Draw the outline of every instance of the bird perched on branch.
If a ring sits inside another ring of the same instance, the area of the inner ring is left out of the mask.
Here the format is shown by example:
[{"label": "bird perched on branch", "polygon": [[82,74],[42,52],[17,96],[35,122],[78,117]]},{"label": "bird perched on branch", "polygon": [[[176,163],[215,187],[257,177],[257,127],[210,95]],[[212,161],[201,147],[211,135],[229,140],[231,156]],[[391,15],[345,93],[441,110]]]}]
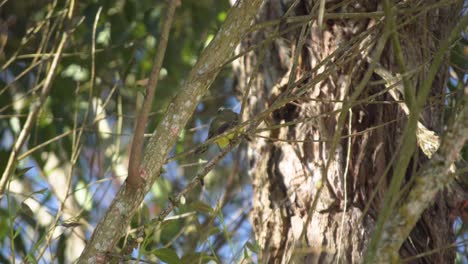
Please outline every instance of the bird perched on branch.
[{"label": "bird perched on branch", "polygon": [[[232,128],[239,124],[239,115],[232,110],[222,107],[218,109],[218,110],[216,115],[210,124],[208,135],[206,141],[210,140],[210,139],[222,134]],[[233,132],[222,136],[215,140],[215,142],[218,146],[221,149],[229,145],[233,138],[235,137],[236,131],[231,131]],[[196,152],[198,153],[202,153],[206,151],[209,146],[205,145],[199,148]]]}]

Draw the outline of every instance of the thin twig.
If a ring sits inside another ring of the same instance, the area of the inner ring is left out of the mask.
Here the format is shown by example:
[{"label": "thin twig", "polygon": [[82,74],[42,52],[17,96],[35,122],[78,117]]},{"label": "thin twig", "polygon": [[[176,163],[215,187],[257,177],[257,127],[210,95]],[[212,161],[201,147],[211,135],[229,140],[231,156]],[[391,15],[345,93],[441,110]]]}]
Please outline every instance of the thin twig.
[{"label": "thin twig", "polygon": [[37,118],[38,114],[47,98],[57,69],[60,58],[66,43],[68,39],[68,32],[65,31],[63,34],[60,42],[55,53],[55,56],[48,71],[48,73],[45,79],[44,85],[39,98],[32,105],[31,111],[29,112],[28,117],[19,135],[17,140],[14,145],[10,154],[7,164],[0,181],[0,200],[2,199],[8,182],[14,171],[16,167],[16,159],[19,152],[28,138],[30,131]]},{"label": "thin twig", "polygon": [[187,185],[184,189],[174,196],[168,206],[160,212],[160,214],[154,219],[150,221],[149,225],[154,226],[161,221],[163,221],[171,211],[175,209],[180,202],[180,199],[191,191],[199,185],[203,184],[203,180],[206,175],[212,170],[217,163],[221,160],[235,147],[241,142],[241,138],[237,138],[236,140],[232,142],[226,147],[217,155],[207,163]]}]

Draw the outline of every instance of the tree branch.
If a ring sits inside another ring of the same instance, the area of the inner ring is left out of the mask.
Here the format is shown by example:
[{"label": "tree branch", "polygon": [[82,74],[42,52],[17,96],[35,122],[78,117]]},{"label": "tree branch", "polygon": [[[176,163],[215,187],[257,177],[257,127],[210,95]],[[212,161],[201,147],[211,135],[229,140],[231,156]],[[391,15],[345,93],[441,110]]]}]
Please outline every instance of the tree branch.
[{"label": "tree branch", "polygon": [[169,37],[169,32],[172,25],[173,17],[175,12],[177,1],[169,1],[167,12],[165,17],[155,58],[153,67],[149,79],[146,90],[146,93],[142,107],[139,114],[135,128],[129,159],[128,177],[126,181],[129,188],[136,188],[144,182],[139,173],[139,167],[141,163],[145,129],[154,98],[156,88],[158,83],[160,70],[161,70]]}]

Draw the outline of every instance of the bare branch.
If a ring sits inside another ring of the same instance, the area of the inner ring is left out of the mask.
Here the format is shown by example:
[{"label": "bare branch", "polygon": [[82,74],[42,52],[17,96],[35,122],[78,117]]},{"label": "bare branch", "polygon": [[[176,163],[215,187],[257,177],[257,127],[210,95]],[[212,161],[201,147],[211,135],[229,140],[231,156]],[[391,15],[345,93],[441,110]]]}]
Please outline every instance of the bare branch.
[{"label": "bare branch", "polygon": [[163,63],[168,41],[170,29],[172,25],[173,17],[176,9],[177,1],[168,1],[168,8],[160,37],[156,55],[154,59],[154,64],[149,79],[146,90],[146,93],[142,107],[139,114],[135,128],[129,159],[129,164],[127,182],[129,187],[137,187],[144,182],[138,173],[142,158],[142,154],[145,128],[148,120],[149,115],[152,105],[159,78],[159,74]]}]

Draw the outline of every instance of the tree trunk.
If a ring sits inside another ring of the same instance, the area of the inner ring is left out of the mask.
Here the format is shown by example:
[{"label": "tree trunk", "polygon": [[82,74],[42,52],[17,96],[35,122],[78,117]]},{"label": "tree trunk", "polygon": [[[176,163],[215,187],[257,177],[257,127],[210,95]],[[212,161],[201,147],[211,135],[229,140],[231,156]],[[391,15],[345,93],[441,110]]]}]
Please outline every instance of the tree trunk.
[{"label": "tree trunk", "polygon": [[[293,260],[302,263],[357,263],[361,261],[369,241],[394,169],[392,161],[399,152],[402,132],[407,120],[404,108],[385,86],[384,71],[394,76],[401,72],[395,58],[395,48],[388,37],[383,12],[352,17],[345,13],[374,12],[384,10],[379,1],[351,1],[344,4],[340,1],[326,1],[326,14],[322,24],[318,21],[320,1],[301,0],[290,13],[285,14],[294,1],[275,1],[264,5],[258,17],[259,22],[277,20],[277,25],[253,33],[243,41],[237,52],[256,45],[261,47],[237,60],[234,66],[238,81],[238,90],[243,96],[248,93],[243,119],[249,120],[269,111],[259,128],[265,128],[249,143],[249,164],[254,193],[251,219],[257,241],[261,249],[259,257],[262,263],[289,263]],[[432,6],[440,1],[426,1],[421,5],[407,1],[397,5],[396,24],[409,83],[418,92],[418,86],[425,78],[433,55],[452,28],[457,10],[454,6]],[[399,252],[402,259],[436,249],[434,254],[414,259],[409,263],[449,263],[454,261],[454,251],[443,249],[455,240],[445,193],[439,193],[432,207],[426,211]],[[442,131],[442,115],[444,87],[447,76],[446,63],[432,85],[430,97],[419,120],[423,126],[439,135]],[[409,185],[414,172],[428,160],[427,153],[418,148],[406,173],[404,188]],[[295,16],[311,16],[310,23],[292,23]],[[349,110],[340,113],[341,109],[347,107],[346,101],[351,103]],[[340,114],[347,117],[340,126]],[[376,62],[374,70],[370,69],[372,61]],[[379,41],[385,45],[379,48]],[[369,68],[372,75],[366,75]]]}]

